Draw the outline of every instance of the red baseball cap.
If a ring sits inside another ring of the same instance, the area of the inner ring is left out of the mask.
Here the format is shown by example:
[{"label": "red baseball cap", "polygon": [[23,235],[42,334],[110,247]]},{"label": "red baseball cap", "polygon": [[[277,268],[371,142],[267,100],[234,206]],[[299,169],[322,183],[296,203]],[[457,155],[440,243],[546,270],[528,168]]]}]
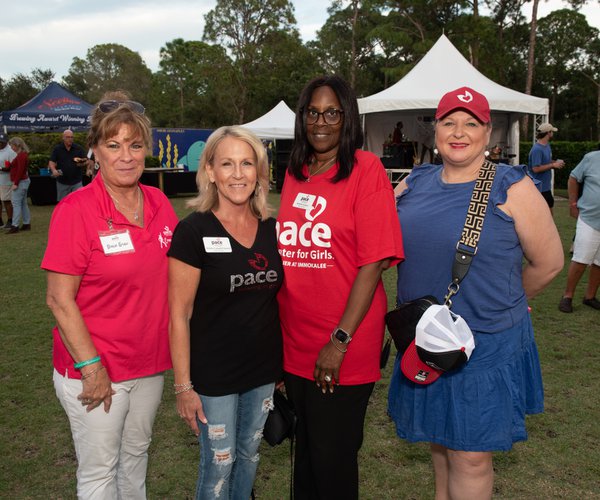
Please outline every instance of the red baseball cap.
[{"label": "red baseball cap", "polygon": [[445,372],[453,370],[468,362],[475,347],[475,342],[472,332],[463,318],[455,314],[443,305],[431,305],[423,314],[416,327],[415,339],[406,350],[401,360],[401,368],[404,375],[413,382],[419,384],[430,384],[436,380]]},{"label": "red baseball cap", "polygon": [[462,87],[445,94],[441,99],[436,110],[435,119],[437,120],[458,109],[462,109],[471,114],[483,123],[490,123],[490,109],[487,97],[468,87]]}]

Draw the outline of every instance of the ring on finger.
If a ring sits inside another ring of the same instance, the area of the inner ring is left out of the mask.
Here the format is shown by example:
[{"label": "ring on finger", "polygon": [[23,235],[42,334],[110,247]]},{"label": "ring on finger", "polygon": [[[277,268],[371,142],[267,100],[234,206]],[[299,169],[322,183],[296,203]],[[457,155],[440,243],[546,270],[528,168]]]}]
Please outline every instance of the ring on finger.
[{"label": "ring on finger", "polygon": [[333,380],[332,379],[331,375],[327,374],[324,376],[324,380],[328,383],[329,383]]}]

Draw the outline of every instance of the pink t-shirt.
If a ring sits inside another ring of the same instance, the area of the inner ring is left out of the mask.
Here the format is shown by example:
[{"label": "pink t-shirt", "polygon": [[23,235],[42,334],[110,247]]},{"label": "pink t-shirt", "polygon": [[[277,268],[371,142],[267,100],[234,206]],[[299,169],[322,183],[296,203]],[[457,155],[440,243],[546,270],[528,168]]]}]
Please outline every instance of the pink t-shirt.
[{"label": "pink t-shirt", "polygon": [[[144,228],[133,225],[115,208],[99,174],[91,184],[73,193],[61,201],[54,210],[50,224],[48,243],[41,267],[46,270],[83,277],[75,299],[98,352],[112,380],[121,381],[151,375],[171,368],[168,340],[167,256],[172,234],[178,219],[168,199],[157,189],[141,185],[144,201]],[[111,224],[114,231],[129,230],[134,252],[107,255],[99,237],[108,231]],[[58,372],[71,378],[79,378],[81,373],[73,368],[74,361],[65,347],[55,326],[53,333],[54,339],[53,358],[54,366]]]},{"label": "pink t-shirt", "polygon": [[[287,173],[282,192],[278,221],[278,244],[284,267],[284,283],[278,295],[284,342],[284,371],[312,380],[317,356],[341,318],[352,286],[360,267],[390,257],[394,266],[403,258],[402,239],[391,185],[379,158],[368,152],[356,150],[356,163],[350,177],[335,184],[331,182],[337,171],[337,164],[325,174],[311,178],[309,182],[302,182]],[[369,310],[354,335],[341,367],[340,380],[341,385],[353,385],[374,382],[380,378],[379,360],[384,332],[384,316],[387,309],[387,298],[380,280]]]}]

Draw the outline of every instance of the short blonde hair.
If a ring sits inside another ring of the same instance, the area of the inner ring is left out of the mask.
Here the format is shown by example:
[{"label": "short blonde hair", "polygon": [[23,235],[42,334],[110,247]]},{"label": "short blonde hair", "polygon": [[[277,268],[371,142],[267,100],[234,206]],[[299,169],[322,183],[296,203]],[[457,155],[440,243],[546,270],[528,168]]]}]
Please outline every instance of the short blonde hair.
[{"label": "short blonde hair", "polygon": [[106,101],[117,101],[125,103],[130,100],[129,94],[123,91],[112,91],[104,94],[93,110],[91,120],[87,141],[90,148],[96,147],[99,143],[109,139],[117,135],[121,126],[125,124],[132,129],[134,136],[140,136],[147,150],[147,154],[151,154],[152,148],[152,139],[151,124],[149,119],[145,114],[141,114],[135,111],[126,104],[120,106],[108,112],[104,112],[100,110],[99,105]]},{"label": "short blonde hair", "polygon": [[22,138],[18,137],[12,137],[8,142],[9,146],[14,146],[20,151],[24,151],[28,153],[29,152],[29,148]]},{"label": "short blonde hair", "polygon": [[269,177],[267,153],[260,139],[249,130],[239,126],[225,126],[216,130],[210,135],[200,158],[196,181],[199,194],[193,199],[189,201],[187,205],[199,212],[205,213],[217,207],[219,202],[217,189],[214,183],[210,182],[207,171],[207,166],[212,164],[217,147],[225,138],[230,137],[246,142],[253,150],[257,161],[257,184],[254,194],[249,201],[252,212],[262,221],[269,217],[270,209],[267,200],[267,195],[269,188]]}]

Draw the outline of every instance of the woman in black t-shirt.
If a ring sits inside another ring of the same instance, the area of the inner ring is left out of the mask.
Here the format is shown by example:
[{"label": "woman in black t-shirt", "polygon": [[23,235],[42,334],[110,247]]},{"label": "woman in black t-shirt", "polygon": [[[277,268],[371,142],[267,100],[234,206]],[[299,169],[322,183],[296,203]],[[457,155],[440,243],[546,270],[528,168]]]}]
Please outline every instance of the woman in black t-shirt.
[{"label": "woman in black t-shirt", "polygon": [[262,430],[271,407],[274,384],[282,375],[282,344],[276,296],[283,278],[282,264],[277,249],[274,219],[268,217],[267,195],[268,187],[267,155],[261,142],[254,134],[240,127],[221,127],[209,137],[201,158],[197,178],[199,194],[189,205],[197,210],[181,221],[175,230],[169,252],[170,347],[173,362],[178,412],[198,437],[200,444],[200,469],[195,498],[249,498],[255,477]]}]

